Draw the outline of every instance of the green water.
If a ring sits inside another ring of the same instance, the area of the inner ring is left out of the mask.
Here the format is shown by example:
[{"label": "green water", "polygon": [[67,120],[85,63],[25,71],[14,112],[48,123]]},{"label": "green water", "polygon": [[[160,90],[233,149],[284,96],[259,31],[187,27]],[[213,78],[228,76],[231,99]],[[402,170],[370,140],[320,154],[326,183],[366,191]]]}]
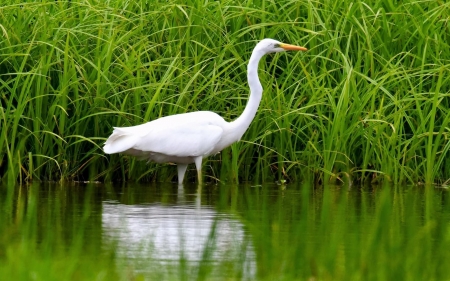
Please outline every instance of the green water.
[{"label": "green water", "polygon": [[365,188],[313,187],[309,185],[219,186],[205,186],[200,190],[194,185],[188,185],[183,188],[171,184],[159,185],[84,185],[34,184],[20,187],[0,187],[0,275],[2,280],[450,280],[450,211],[449,192],[443,189],[419,187],[379,187]]}]

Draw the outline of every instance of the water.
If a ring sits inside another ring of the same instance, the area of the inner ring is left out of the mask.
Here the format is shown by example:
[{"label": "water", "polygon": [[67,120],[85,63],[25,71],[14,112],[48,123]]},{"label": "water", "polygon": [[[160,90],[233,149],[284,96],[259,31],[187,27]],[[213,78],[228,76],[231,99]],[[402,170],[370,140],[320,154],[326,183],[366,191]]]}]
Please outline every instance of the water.
[{"label": "water", "polygon": [[448,191],[431,187],[374,187],[370,188],[314,187],[306,184],[281,186],[275,185],[205,186],[199,190],[194,184],[180,188],[174,184],[154,185],[83,185],[33,184],[28,186],[0,188],[0,276],[8,276],[10,280],[255,280],[445,280],[450,278],[450,271],[447,266],[450,255],[450,207]]},{"label": "water", "polygon": [[[231,213],[215,211],[212,201],[202,202],[202,197],[211,198],[207,193],[201,193],[196,188],[192,189],[176,188],[168,185],[164,191],[166,198],[159,188],[151,188],[152,195],[146,200],[142,200],[149,192],[148,187],[138,187],[122,189],[123,195],[103,201],[102,219],[103,239],[116,242],[116,252],[122,262],[129,264],[128,260],[139,261],[148,261],[134,268],[145,276],[155,270],[154,266],[168,266],[172,268],[180,263],[180,259],[186,264],[197,267],[205,261],[214,266],[225,262],[232,263],[241,270],[243,279],[253,280],[256,272],[255,259],[250,237],[244,229],[243,223],[239,221],[239,217]],[[134,196],[140,199],[133,204],[128,204],[122,201]],[[206,187],[208,193],[214,190]]]}]

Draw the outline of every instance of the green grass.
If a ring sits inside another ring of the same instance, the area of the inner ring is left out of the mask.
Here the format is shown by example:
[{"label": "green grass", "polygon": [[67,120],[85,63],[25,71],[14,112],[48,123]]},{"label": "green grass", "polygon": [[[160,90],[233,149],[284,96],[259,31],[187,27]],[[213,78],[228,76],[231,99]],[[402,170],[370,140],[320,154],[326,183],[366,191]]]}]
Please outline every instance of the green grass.
[{"label": "green grass", "polygon": [[[210,109],[231,121],[242,112],[247,100],[246,63],[257,40],[267,37],[308,47],[309,51],[302,54],[281,54],[267,57],[260,65],[260,77],[265,90],[258,114],[241,142],[213,157],[205,164],[207,180],[269,182],[276,180],[300,181],[311,178],[318,182],[343,182],[446,183],[450,179],[449,160],[450,56],[449,3],[442,1],[293,1],[72,1],[25,2],[5,0],[0,9],[0,176],[3,181],[54,180],[147,181],[175,181],[176,171],[172,165],[147,164],[119,155],[105,155],[100,148],[115,126],[132,126],[171,114]],[[190,171],[187,176],[193,181],[197,173]]]}]

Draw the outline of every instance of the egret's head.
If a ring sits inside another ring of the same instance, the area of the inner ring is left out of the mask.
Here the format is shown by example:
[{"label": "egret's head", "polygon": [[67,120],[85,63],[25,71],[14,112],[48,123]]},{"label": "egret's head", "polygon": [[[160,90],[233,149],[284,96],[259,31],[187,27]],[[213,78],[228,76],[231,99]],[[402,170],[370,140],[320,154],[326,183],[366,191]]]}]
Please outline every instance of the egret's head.
[{"label": "egret's head", "polygon": [[269,53],[286,51],[290,50],[297,51],[307,51],[307,48],[302,47],[293,45],[286,44],[273,39],[262,39],[257,45],[255,49],[257,49],[265,53]]}]

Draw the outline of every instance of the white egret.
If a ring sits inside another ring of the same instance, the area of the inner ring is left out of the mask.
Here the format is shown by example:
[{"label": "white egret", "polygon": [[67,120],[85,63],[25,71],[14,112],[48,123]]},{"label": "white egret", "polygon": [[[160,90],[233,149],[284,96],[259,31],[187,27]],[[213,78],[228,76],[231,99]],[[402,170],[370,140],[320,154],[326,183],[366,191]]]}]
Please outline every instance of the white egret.
[{"label": "white egret", "polygon": [[247,73],[248,82],[250,89],[250,97],[242,114],[235,121],[227,122],[218,114],[208,111],[199,111],[168,116],[140,125],[128,127],[115,127],[112,134],[106,141],[103,150],[107,154],[120,153],[134,156],[139,159],[162,163],[171,162],[177,164],[178,172],[178,182],[182,183],[188,164],[195,163],[199,181],[201,185],[201,172],[202,160],[209,155],[213,155],[241,139],[256,114],[262,95],[263,89],[258,76],[258,63],[265,54],[290,50],[301,51],[306,51],[306,48],[282,43],[272,39],[262,39],[255,47],[252,53],[248,64]]}]

